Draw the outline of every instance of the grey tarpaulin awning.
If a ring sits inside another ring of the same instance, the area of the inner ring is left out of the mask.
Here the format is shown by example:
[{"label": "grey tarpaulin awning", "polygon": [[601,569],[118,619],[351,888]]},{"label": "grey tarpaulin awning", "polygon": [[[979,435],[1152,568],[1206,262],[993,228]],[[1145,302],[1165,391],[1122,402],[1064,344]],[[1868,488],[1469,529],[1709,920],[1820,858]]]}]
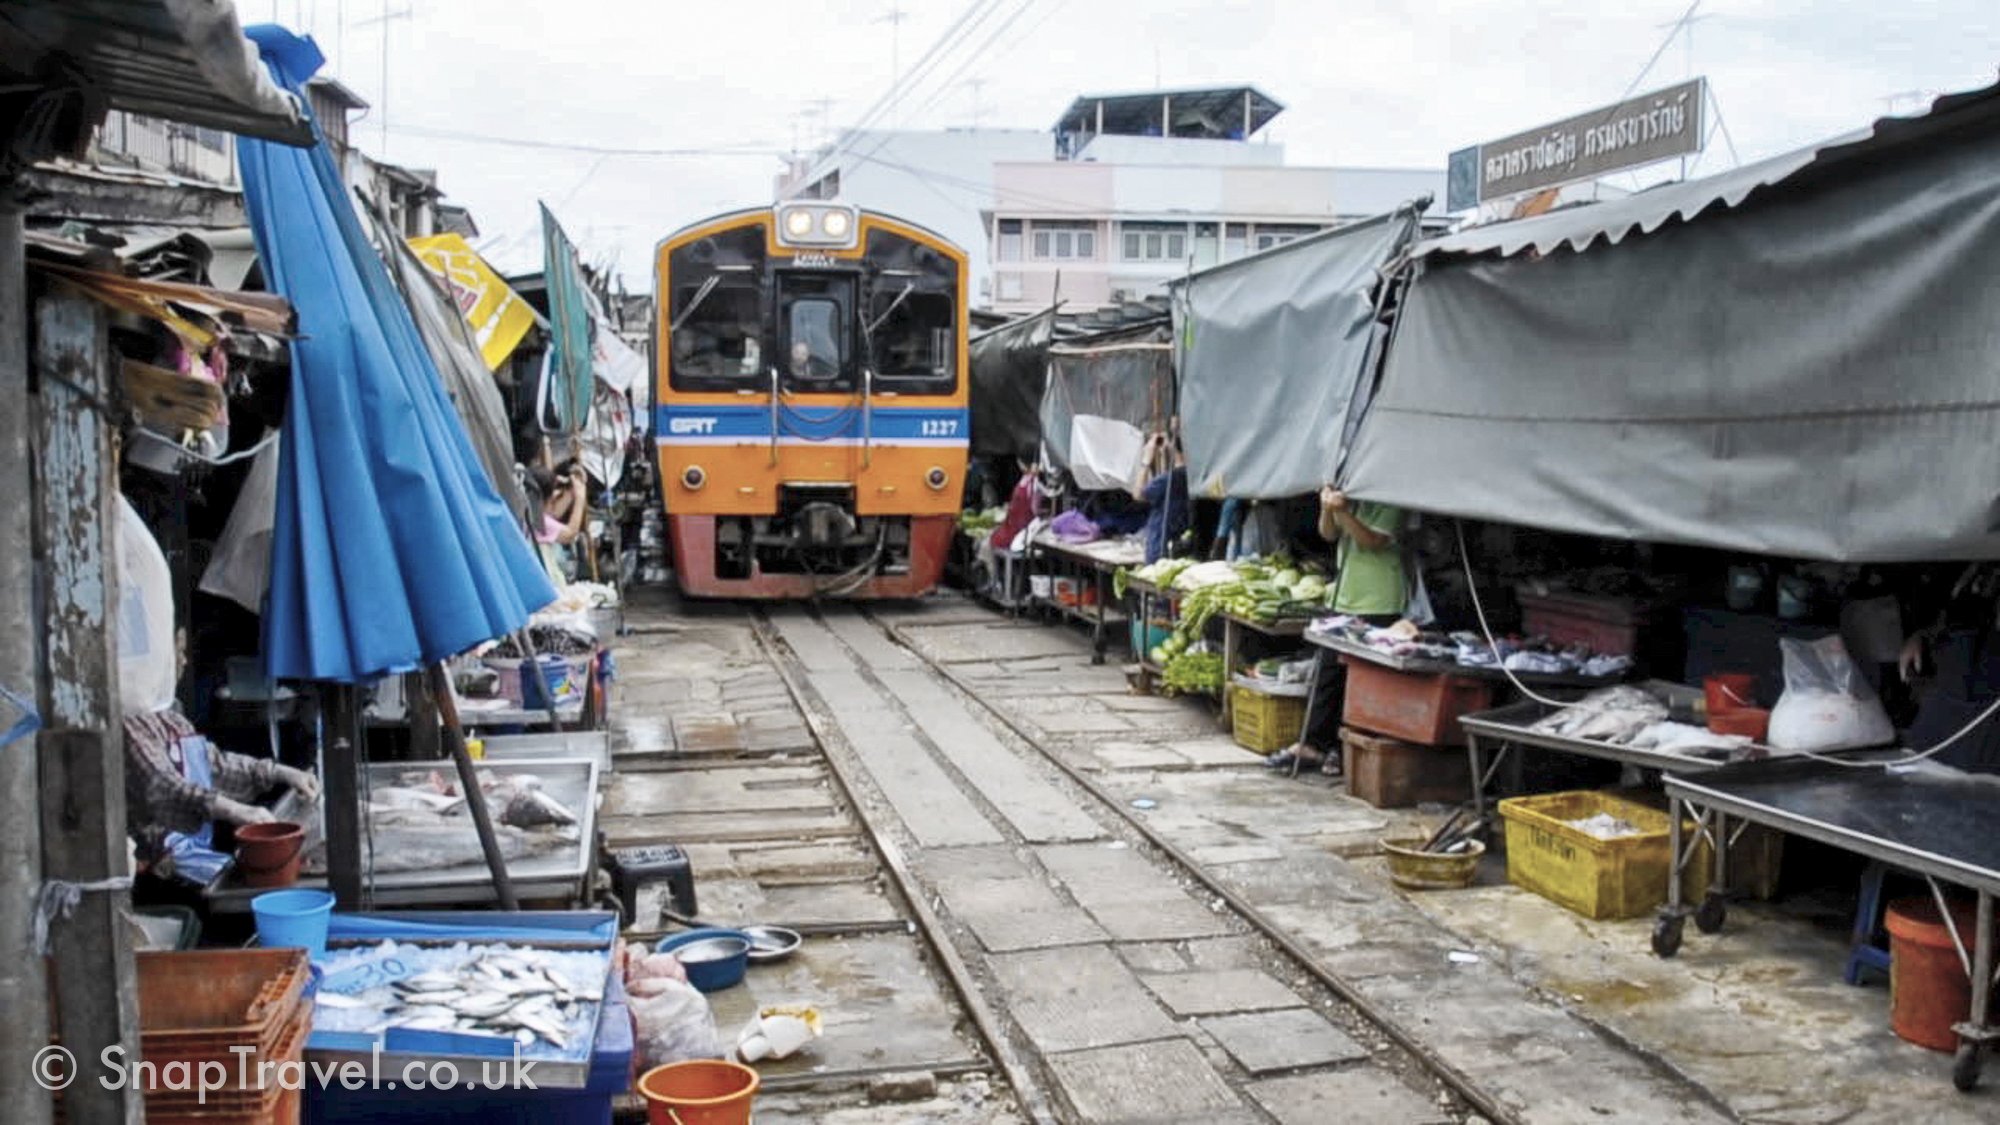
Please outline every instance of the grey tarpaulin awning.
[{"label": "grey tarpaulin awning", "polygon": [[1175,283],[1175,314],[1183,435],[1193,493],[1268,500],[1311,492],[1332,480],[1349,403],[1376,334],[1373,302],[1382,269],[1415,234],[1417,209],[1366,221],[1194,274]]},{"label": "grey tarpaulin awning", "polygon": [[1033,457],[1041,438],[1039,412],[1045,385],[1055,309],[1011,322],[973,337],[969,342],[970,370],[971,454],[977,457]]},{"label": "grey tarpaulin awning", "polygon": [[[1549,232],[1560,218],[1572,231],[1556,241],[1518,241],[1495,230],[1483,244],[1445,240],[1474,258],[1423,246],[1376,395],[1354,443],[1344,483],[1355,495],[1425,510],[1589,534],[1847,562],[2000,557],[2000,184],[2000,88],[1940,100],[1923,119],[1881,122],[1865,139],[1812,150],[1811,158],[1722,207],[1707,206],[1647,225],[1624,214],[1647,197],[1530,222]],[[1717,192],[1684,184],[1671,190],[1691,200]],[[1624,235],[1614,246],[1586,235]]]},{"label": "grey tarpaulin awning", "polygon": [[1167,344],[1168,324],[1163,320],[1150,325],[1072,340],[1049,348],[1048,383],[1040,405],[1041,436],[1050,464],[1060,468],[1072,468],[1071,432],[1079,415],[1129,424],[1142,434],[1165,430],[1176,408],[1171,350]]},{"label": "grey tarpaulin awning", "polygon": [[312,129],[294,100],[271,81],[243,33],[233,4],[226,0],[10,0],[0,7],[0,74],[46,81],[60,69],[68,69],[113,108],[298,145],[312,143]]}]

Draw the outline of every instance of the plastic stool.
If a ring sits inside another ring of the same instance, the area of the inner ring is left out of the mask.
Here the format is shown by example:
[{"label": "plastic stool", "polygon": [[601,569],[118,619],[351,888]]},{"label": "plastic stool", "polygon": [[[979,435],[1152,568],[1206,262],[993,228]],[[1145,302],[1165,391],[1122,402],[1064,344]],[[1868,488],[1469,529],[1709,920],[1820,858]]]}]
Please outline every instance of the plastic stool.
[{"label": "plastic stool", "polygon": [[1887,867],[1879,862],[1871,861],[1862,873],[1858,907],[1854,923],[1852,942],[1843,975],[1844,981],[1853,987],[1864,984],[1864,973],[1871,969],[1887,975],[1890,967],[1890,953],[1886,947],[1876,944],[1876,936],[1881,927],[1884,907],[1883,894]]}]

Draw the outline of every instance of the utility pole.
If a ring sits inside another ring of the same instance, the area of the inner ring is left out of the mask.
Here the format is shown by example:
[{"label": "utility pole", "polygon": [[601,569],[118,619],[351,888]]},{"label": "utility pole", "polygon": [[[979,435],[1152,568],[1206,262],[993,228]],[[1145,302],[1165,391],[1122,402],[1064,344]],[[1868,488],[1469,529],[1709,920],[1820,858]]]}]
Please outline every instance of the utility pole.
[{"label": "utility pole", "polygon": [[[32,733],[0,745],[0,900],[14,905],[0,914],[0,1013],[0,1103],[12,1107],[7,1116],[26,1125],[44,1125],[52,1120],[53,1099],[36,1083],[32,1060],[49,1043],[48,996],[44,959],[33,946],[32,904],[41,890],[42,870],[37,741]],[[32,706],[38,694],[36,640],[42,629],[34,614],[35,565],[32,547],[32,411],[23,408],[6,411],[0,418],[0,536],[0,666],[0,684]],[[30,402],[28,371],[28,321],[22,215],[10,185],[0,189],[0,276],[0,397],[19,406]],[[18,702],[1,703],[0,729],[12,727],[25,713]]]},{"label": "utility pole", "polygon": [[380,15],[355,23],[356,28],[377,25],[381,28],[380,62],[380,90],[376,109],[379,124],[381,159],[387,161],[389,149],[389,104],[391,25],[395,22],[414,19],[414,8],[410,4],[393,11],[389,8],[389,0],[382,0],[382,9]]},{"label": "utility pole", "polygon": [[981,78],[973,78],[964,83],[971,91],[971,126],[975,131],[980,127],[982,116],[980,94],[984,86],[988,84],[988,80]]},{"label": "utility pole", "polygon": [[[892,65],[890,83],[891,91],[900,82],[902,73],[900,66],[900,26],[909,16],[908,12],[893,5],[886,13],[873,22],[877,24],[886,23],[891,24],[892,52]],[[896,124],[894,117],[899,115],[892,109],[892,125]]]}]

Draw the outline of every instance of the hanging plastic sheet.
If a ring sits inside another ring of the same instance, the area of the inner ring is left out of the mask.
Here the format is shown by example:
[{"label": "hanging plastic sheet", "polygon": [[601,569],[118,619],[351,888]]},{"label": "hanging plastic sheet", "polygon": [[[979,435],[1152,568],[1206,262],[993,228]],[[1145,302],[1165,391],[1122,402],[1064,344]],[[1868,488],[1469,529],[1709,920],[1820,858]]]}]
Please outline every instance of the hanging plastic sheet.
[{"label": "hanging plastic sheet", "polygon": [[1047,378],[1048,352],[1053,335],[1054,309],[985,332],[970,341],[971,454],[976,457],[1020,457],[1032,459],[1041,440],[1040,409]]},{"label": "hanging plastic sheet", "polygon": [[[1118,475],[1116,442],[1090,441],[1091,437],[1104,438],[1117,431],[1108,423],[1119,423],[1141,434],[1166,431],[1176,410],[1171,347],[1166,343],[1167,327],[1164,321],[1142,328],[1051,347],[1048,379],[1040,409],[1041,434],[1052,465],[1096,478]],[[1091,455],[1079,464],[1074,439],[1080,419],[1086,430],[1085,452]],[[1125,478],[1099,487],[1119,487],[1128,482],[1133,466],[1125,466]]]},{"label": "hanging plastic sheet", "polygon": [[[2000,87],[1943,101],[1930,117],[1879,124],[1871,139],[1777,165],[1734,196],[1694,183],[1672,187],[1674,211],[1638,196],[1607,208],[1598,233],[1589,207],[1519,224],[1577,233],[1515,257],[1467,257],[1441,252],[1423,258],[1399,317],[1378,392],[1355,440],[1345,483],[1356,496],[1447,514],[1591,535],[1844,562],[2000,558],[2000,443],[1993,440],[2000,409],[2000,272]],[[1654,229],[1629,216],[1650,205]]]},{"label": "hanging plastic sheet", "polygon": [[[238,146],[246,203],[267,277],[298,311],[300,338],[292,348],[292,377],[276,491],[270,590],[263,642],[268,673],[279,678],[355,682],[437,661],[525,625],[530,612],[555,599],[520,526],[487,481],[406,306],[368,239],[326,144],[299,150],[243,138]],[[269,24],[249,30],[278,83],[305,101],[303,84],[325,61],[311,40]]]},{"label": "hanging plastic sheet", "polygon": [[545,377],[548,383],[543,396],[548,407],[543,424],[553,432],[575,433],[585,425],[594,392],[593,336],[596,322],[578,254],[549,208],[540,206],[544,237],[545,271],[551,330],[550,360]]},{"label": "hanging plastic sheet", "polygon": [[1357,224],[1200,272],[1175,283],[1175,341],[1190,489],[1198,496],[1276,499],[1315,491],[1334,478],[1346,416],[1374,341],[1374,303],[1382,268],[1409,242],[1416,228],[1415,208]]},{"label": "hanging plastic sheet", "polygon": [[252,613],[262,614],[268,586],[281,439],[268,443],[257,453],[198,585],[202,592],[229,599]]}]

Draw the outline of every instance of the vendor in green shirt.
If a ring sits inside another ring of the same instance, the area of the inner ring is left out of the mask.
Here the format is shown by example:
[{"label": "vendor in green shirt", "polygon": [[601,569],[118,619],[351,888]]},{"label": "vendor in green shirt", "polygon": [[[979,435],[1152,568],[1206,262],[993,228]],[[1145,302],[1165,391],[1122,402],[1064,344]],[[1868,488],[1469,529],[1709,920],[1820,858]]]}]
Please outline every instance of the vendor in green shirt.
[{"label": "vendor in green shirt", "polygon": [[[1378,627],[1392,624],[1403,615],[1408,589],[1402,550],[1397,537],[1404,519],[1401,509],[1376,502],[1353,502],[1340,490],[1329,486],[1320,493],[1319,533],[1336,546],[1335,612],[1356,616]],[[1342,761],[1338,739],[1345,687],[1344,669],[1333,655],[1322,648],[1319,653],[1300,742],[1266,760],[1271,768],[1289,770],[1317,766],[1324,774],[1339,775]]]}]

